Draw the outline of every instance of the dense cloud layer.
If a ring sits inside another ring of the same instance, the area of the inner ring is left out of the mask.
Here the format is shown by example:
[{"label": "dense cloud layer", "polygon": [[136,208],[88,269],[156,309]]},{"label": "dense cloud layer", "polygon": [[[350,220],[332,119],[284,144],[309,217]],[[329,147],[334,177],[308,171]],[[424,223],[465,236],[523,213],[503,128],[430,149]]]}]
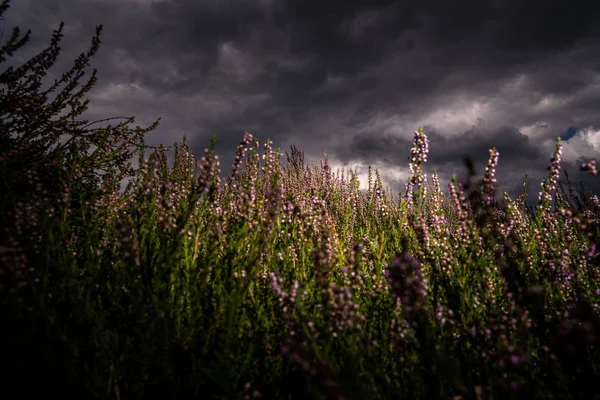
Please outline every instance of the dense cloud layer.
[{"label": "dense cloud layer", "polygon": [[424,169],[430,173],[436,168],[446,184],[453,173],[463,171],[462,156],[470,154],[482,174],[491,146],[500,150],[498,181],[513,197],[520,194],[524,175],[528,173],[532,187],[530,201],[534,201],[558,136],[565,138],[563,164],[576,181],[582,180],[593,192],[600,192],[597,178],[578,173],[577,163],[583,158],[596,158],[600,139],[600,6],[588,1],[468,1],[458,2],[387,1],[241,0],[234,1],[164,0],[16,0],[3,18],[5,40],[14,25],[33,30],[31,43],[10,62],[16,64],[44,48],[61,20],[66,22],[63,52],[48,81],[68,70],[79,53],[87,50],[96,25],[104,24],[100,53],[91,62],[99,71],[99,81],[90,95],[89,119],[135,114],[137,124],[146,125],[162,116],[161,126],[147,138],[152,143],[172,144],[186,132],[198,156],[213,134],[217,134],[225,173],[244,130],[252,132],[263,141],[269,138],[284,150],[293,144],[305,150],[309,160],[316,161],[326,151],[335,166],[353,166],[364,172],[367,163],[379,167],[387,184],[402,192],[408,175],[408,157],[415,128],[423,125],[430,139],[430,157]]}]

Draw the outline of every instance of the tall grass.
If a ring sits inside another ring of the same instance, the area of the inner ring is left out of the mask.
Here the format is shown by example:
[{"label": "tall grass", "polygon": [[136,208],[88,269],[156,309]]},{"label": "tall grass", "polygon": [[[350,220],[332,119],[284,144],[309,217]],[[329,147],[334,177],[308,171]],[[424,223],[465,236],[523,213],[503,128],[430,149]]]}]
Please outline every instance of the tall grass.
[{"label": "tall grass", "polygon": [[[500,154],[493,148],[483,178],[477,181],[473,164],[467,160],[468,180],[451,182],[448,196],[442,193],[436,173],[428,180],[423,172],[429,145],[426,133],[418,129],[409,158],[411,175],[406,192],[397,197],[383,188],[377,170],[365,193],[359,191],[355,172],[333,173],[326,158],[318,165],[305,165],[303,153],[293,146],[285,161],[269,140],[263,144],[245,132],[228,178],[221,183],[219,159],[212,144],[198,161],[185,140],[174,145],[175,161],[169,166],[164,147],[156,147],[147,159],[142,133],[120,131],[111,143],[111,128],[96,130],[101,155],[76,148],[54,163],[55,182],[38,178],[44,168],[23,167],[28,190],[3,195],[5,222],[0,281],[3,357],[0,390],[3,399],[24,398],[40,390],[66,398],[261,398],[303,399],[472,398],[592,399],[599,393],[600,275],[597,247],[600,210],[599,198],[583,191],[577,196],[559,184],[561,145],[559,139],[534,214],[525,202],[526,193],[515,201],[503,192],[502,201],[496,199],[495,170]],[[105,160],[111,172],[95,179],[90,175],[97,167],[92,160]],[[24,151],[19,141],[7,139],[13,152]],[[139,158],[139,168],[133,169],[127,160],[131,153]],[[118,186],[125,175],[132,177],[124,192]]]},{"label": "tall grass", "polygon": [[[599,284],[596,254],[589,251],[596,242],[598,206],[595,196],[580,213],[591,219],[584,228],[570,208],[550,211],[542,199],[535,219],[505,194],[505,210],[491,203],[497,152],[492,151],[484,180],[451,186],[449,200],[443,201],[436,175],[427,198],[407,191],[408,200],[390,201],[377,180],[364,195],[358,191],[354,173],[348,179],[331,173],[327,163],[304,168],[298,161],[302,154],[294,148],[285,168],[269,141],[260,149],[258,141],[247,133],[238,149],[240,163],[226,182],[219,183],[219,158],[209,148],[197,163],[185,141],[175,145],[175,164],[169,168],[164,150],[155,150],[147,160],[140,156],[140,168],[124,193],[106,188],[74,208],[72,195],[79,185],[76,175],[67,178],[61,196],[33,200],[16,207],[12,250],[13,271],[22,271],[23,279],[17,290],[19,302],[6,304],[3,341],[12,351],[13,375],[31,367],[38,379],[68,395],[127,398],[153,396],[201,397],[209,393],[221,398],[236,398],[252,392],[270,398],[340,397],[399,398],[462,397],[503,398],[509,393],[540,398],[583,398],[594,393],[589,385],[596,376]],[[541,194],[545,200],[557,172],[552,170]],[[415,150],[427,135],[419,131],[415,140]],[[3,387],[16,378],[7,370]],[[561,147],[558,143],[553,165],[558,166]]]}]

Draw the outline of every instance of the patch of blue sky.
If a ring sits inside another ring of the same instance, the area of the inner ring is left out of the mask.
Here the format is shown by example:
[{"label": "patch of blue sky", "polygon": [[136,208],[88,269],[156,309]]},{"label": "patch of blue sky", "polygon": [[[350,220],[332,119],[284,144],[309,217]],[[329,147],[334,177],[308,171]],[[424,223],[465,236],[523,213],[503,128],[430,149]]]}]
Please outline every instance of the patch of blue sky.
[{"label": "patch of blue sky", "polygon": [[567,141],[575,136],[576,136],[580,129],[574,126],[569,126],[565,132],[560,136],[561,141]]}]

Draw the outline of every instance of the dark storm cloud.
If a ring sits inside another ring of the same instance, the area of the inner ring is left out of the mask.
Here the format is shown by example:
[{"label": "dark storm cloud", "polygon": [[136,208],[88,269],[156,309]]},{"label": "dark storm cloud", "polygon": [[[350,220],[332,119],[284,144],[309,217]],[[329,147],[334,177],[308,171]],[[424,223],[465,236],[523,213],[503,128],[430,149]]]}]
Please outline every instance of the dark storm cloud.
[{"label": "dark storm cloud", "polygon": [[[538,158],[542,156],[539,150],[532,144],[527,136],[523,135],[514,128],[510,127],[502,127],[492,132],[484,132],[476,127],[458,135],[450,137],[440,134],[431,127],[424,126],[430,142],[429,149],[429,157],[435,160],[436,164],[444,165],[453,163],[457,160],[469,156],[477,162],[488,161],[488,151],[494,147],[503,155],[503,159],[513,164],[522,163],[527,159],[527,164],[532,157]],[[412,138],[402,139],[388,136],[378,141],[372,141],[373,134],[356,135],[350,147],[351,153],[359,154],[361,160],[373,163],[380,159],[387,160],[396,160],[399,150],[412,147]],[[398,161],[387,161],[393,163]]]},{"label": "dark storm cloud", "polygon": [[[437,169],[445,184],[455,170],[463,170],[462,156],[471,155],[482,175],[490,150],[494,146],[501,152],[497,180],[512,195],[519,194],[523,176],[543,178],[554,149],[554,141],[572,125],[588,133],[572,137],[565,145],[563,163],[575,180],[584,178],[597,190],[599,185],[576,171],[581,158],[595,157],[600,141],[600,6],[588,1],[465,1],[461,2],[385,1],[240,0],[236,1],[162,0],[24,0],[14,1],[5,16],[5,40],[14,25],[34,30],[28,50],[16,54],[20,62],[47,46],[51,32],[62,19],[66,24],[63,51],[49,80],[68,70],[77,54],[88,49],[95,25],[104,24],[100,53],[90,63],[99,70],[99,81],[88,97],[92,100],[86,117],[93,120],[116,115],[136,115],[136,124],[147,125],[162,116],[161,126],[148,137],[148,142],[169,144],[179,140],[184,131],[198,156],[213,133],[218,135],[223,172],[228,172],[234,149],[245,131],[250,131],[264,142],[268,137],[284,150],[293,144],[305,150],[309,160],[318,160],[325,148],[333,164],[362,167],[371,164],[385,169],[381,174],[395,190],[404,187],[413,132],[421,124],[430,138],[430,154],[425,170]],[[539,181],[530,183],[534,193],[539,189]]]}]

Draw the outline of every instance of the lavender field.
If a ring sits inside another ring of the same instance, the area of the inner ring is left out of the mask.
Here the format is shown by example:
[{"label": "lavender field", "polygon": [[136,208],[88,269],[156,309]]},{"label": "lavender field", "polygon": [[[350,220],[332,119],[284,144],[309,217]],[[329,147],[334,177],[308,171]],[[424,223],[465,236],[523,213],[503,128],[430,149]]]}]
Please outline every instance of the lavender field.
[{"label": "lavender field", "polygon": [[[561,167],[561,144],[558,138],[537,205],[528,207],[525,193],[515,200],[496,189],[495,170],[503,155],[490,148],[488,166],[476,166],[466,159],[467,180],[454,180],[444,195],[436,174],[424,175],[430,143],[422,128],[415,131],[413,147],[397,157],[407,159],[412,175],[403,194],[384,189],[377,169],[370,172],[367,191],[361,191],[354,171],[333,172],[326,157],[317,165],[305,165],[303,152],[295,146],[285,152],[244,132],[232,168],[220,165],[214,142],[196,159],[185,139],[173,145],[176,160],[169,166],[165,148],[146,145],[143,137],[156,127],[129,129],[125,123],[94,129],[70,119],[84,111],[83,90],[70,94],[99,44],[99,27],[90,52],[64,77],[65,93],[47,105],[36,81],[57,57],[58,33],[46,52],[20,69],[9,68],[0,74],[0,173],[1,179],[0,292],[2,364],[0,398],[21,399],[42,391],[61,398],[362,399],[595,399],[600,391],[600,261],[597,248],[600,232],[600,200],[582,188],[577,195]],[[16,33],[0,50],[0,62],[23,44]],[[72,113],[63,119],[50,120],[68,106]],[[231,171],[227,179],[220,180],[221,167]],[[596,175],[594,163],[580,167]],[[95,73],[83,88],[89,90],[95,81]],[[58,140],[67,132],[73,140]],[[124,192],[120,182],[130,180]]]}]

